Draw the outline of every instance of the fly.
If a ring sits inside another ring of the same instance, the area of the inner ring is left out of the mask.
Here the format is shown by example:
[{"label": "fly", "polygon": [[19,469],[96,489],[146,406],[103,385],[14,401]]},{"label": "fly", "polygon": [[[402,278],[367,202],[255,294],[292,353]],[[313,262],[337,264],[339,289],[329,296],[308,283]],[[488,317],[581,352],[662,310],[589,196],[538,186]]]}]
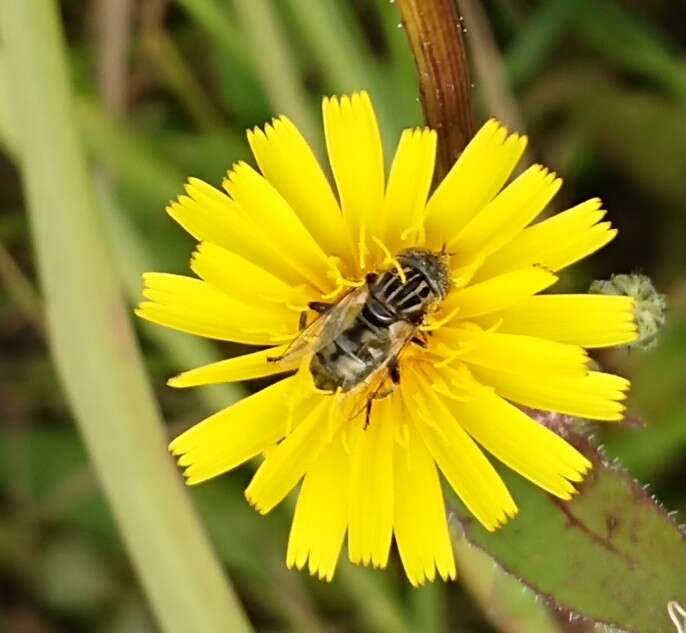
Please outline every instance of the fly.
[{"label": "fly", "polygon": [[365,285],[350,292],[336,304],[312,303],[308,307],[321,315],[310,326],[306,328],[281,357],[272,359],[273,362],[310,353],[309,369],[316,387],[325,392],[358,393],[364,396],[366,413],[365,428],[369,424],[373,400],[387,397],[400,382],[399,357],[410,342],[424,345],[417,329],[425,322],[427,314],[438,307],[450,289],[450,279],[446,253],[420,248],[402,250],[396,258],[403,273],[395,268],[367,275]]}]

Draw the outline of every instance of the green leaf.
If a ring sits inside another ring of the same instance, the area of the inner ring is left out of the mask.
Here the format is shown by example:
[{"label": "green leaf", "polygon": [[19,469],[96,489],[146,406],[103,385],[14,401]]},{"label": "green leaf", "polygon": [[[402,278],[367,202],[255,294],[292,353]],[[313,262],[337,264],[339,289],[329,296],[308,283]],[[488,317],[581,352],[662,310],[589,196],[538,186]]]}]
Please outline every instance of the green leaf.
[{"label": "green leaf", "polygon": [[610,625],[632,633],[675,633],[667,611],[670,600],[686,605],[686,537],[668,515],[642,487],[617,465],[608,463],[589,441],[577,435],[568,434],[567,439],[592,460],[594,469],[582,485],[580,494],[570,502],[561,501],[535,488],[512,472],[502,473],[520,508],[519,516],[496,533],[487,533],[458,502],[456,509],[467,539],[495,559],[502,567],[555,606],[596,622]]},{"label": "green leaf", "polygon": [[460,581],[481,608],[486,619],[492,623],[496,630],[511,633],[562,633],[563,629],[558,626],[549,607],[540,601],[534,593],[526,589],[519,581],[502,570],[484,552],[468,543],[464,536],[457,534],[453,541]]},{"label": "green leaf", "polygon": [[671,313],[672,320],[665,328],[655,349],[634,357],[632,397],[641,413],[650,423],[645,428],[613,433],[604,441],[609,453],[620,457],[624,465],[634,476],[653,482],[675,467],[686,450],[686,376],[683,371],[683,360],[686,349],[686,320]]}]

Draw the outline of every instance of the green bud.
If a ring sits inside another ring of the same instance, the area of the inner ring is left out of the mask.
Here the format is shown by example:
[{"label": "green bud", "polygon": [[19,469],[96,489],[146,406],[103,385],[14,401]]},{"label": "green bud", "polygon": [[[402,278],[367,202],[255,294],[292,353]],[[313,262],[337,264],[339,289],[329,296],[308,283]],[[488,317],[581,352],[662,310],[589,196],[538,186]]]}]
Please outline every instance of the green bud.
[{"label": "green bud", "polygon": [[650,349],[656,344],[659,332],[664,325],[666,320],[667,301],[665,296],[657,291],[649,277],[642,274],[618,274],[611,276],[610,280],[598,280],[593,282],[589,289],[589,293],[611,295],[620,295],[632,297],[635,301],[635,315],[638,326],[639,338],[628,346],[633,348]]}]

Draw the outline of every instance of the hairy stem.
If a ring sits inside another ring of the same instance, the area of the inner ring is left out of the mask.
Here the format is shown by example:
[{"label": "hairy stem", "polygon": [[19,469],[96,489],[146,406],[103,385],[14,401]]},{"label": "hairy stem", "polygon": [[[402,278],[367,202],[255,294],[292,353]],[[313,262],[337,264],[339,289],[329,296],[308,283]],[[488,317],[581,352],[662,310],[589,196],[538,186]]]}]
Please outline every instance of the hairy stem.
[{"label": "hairy stem", "polygon": [[462,29],[462,22],[454,0],[396,0],[414,57],[418,74],[420,92],[427,125],[438,132],[437,178],[442,178],[472,137],[473,125],[471,106],[471,84]]}]

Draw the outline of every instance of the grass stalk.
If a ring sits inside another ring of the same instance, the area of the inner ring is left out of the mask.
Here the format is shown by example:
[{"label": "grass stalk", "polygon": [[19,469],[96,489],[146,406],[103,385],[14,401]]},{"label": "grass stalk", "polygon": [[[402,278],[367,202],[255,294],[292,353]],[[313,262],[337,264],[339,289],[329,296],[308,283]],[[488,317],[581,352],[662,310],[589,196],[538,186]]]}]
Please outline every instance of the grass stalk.
[{"label": "grass stalk", "polygon": [[214,557],[165,450],[164,433],[133,336],[128,316],[95,214],[96,203],[77,136],[68,79],[63,37],[54,0],[0,0],[0,29],[8,66],[8,83],[18,128],[21,166],[45,302],[48,332],[54,359],[76,419],[151,606],[165,632],[203,633],[224,630],[241,633],[251,630]]},{"label": "grass stalk", "polygon": [[294,22],[298,27],[303,42],[310,50],[314,58],[318,60],[321,66],[323,79],[329,89],[339,92],[348,93],[363,89],[373,90],[378,82],[373,76],[374,64],[368,46],[356,28],[356,22],[344,20],[344,5],[330,0],[323,0],[313,3],[306,0],[287,0],[286,4],[289,8]]},{"label": "grass stalk", "polygon": [[467,38],[470,48],[478,82],[489,115],[493,115],[512,130],[524,131],[525,127],[523,117],[515,98],[509,88],[506,78],[504,62],[485,12],[481,3],[474,0],[461,0],[460,5],[468,30]]},{"label": "grass stalk", "polygon": [[44,330],[42,303],[31,282],[24,273],[4,244],[0,241],[0,284],[4,285],[11,300],[16,306],[25,319],[32,325],[38,333],[42,335]]},{"label": "grass stalk", "polygon": [[310,107],[294,54],[287,35],[283,30],[276,13],[276,3],[269,0],[234,0],[233,4],[242,30],[249,42],[250,49],[253,53],[253,61],[256,73],[259,77],[272,106],[277,112],[285,114],[292,118],[309,141],[314,144],[320,137],[318,131],[319,127]]}]

